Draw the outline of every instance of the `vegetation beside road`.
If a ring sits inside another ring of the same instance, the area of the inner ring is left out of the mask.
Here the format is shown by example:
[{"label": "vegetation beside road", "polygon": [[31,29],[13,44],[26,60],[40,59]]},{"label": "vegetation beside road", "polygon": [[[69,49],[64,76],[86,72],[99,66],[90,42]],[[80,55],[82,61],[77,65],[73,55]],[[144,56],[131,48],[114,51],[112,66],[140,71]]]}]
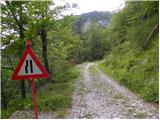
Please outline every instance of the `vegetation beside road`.
[{"label": "vegetation beside road", "polygon": [[[40,87],[37,79],[36,81],[35,79],[36,95],[37,110],[40,112],[40,111],[45,112],[51,112],[55,113],[57,118],[64,118],[68,115],[68,111],[70,110],[72,103],[72,97],[73,89],[74,79],[78,77],[79,73],[79,71],[75,68],[72,66],[69,73],[62,76],[58,75],[57,77],[61,77],[60,81],[57,80],[56,82],[48,82],[46,83],[42,82]],[[33,103],[32,101],[31,90],[27,91],[27,99],[23,99],[19,97],[17,98],[12,99],[12,101],[8,103],[8,109],[6,110],[2,109],[2,118],[7,118],[14,112],[18,110],[33,110]]]},{"label": "vegetation beside road", "polygon": [[[68,113],[68,111],[71,107],[72,103],[72,97],[73,89],[74,79],[78,77],[79,73],[79,71],[75,68],[73,69],[72,67],[72,71],[70,74],[66,75],[63,76],[63,79],[68,81],[61,81],[45,83],[44,82],[42,79],[42,83],[40,87],[38,87],[38,80],[35,80],[36,92],[36,98],[37,108],[40,113],[40,111],[45,112],[52,112],[56,114],[58,118],[65,118]],[[27,99],[17,98],[13,99],[8,105],[8,109],[7,110],[3,110],[2,108],[2,118],[8,118],[11,114],[17,110],[33,110],[33,105],[31,93],[30,89],[27,93]],[[66,76],[71,76],[69,77],[64,77]],[[68,79],[70,80],[67,80]]]},{"label": "vegetation beside road", "polygon": [[[154,47],[151,47],[150,50],[148,50],[142,54],[136,55],[133,53],[128,53],[128,50],[125,54],[125,57],[123,53],[123,58],[120,53],[119,55],[115,54],[110,55],[106,56],[106,60],[104,63],[100,63],[99,66],[100,69],[105,73],[121,84],[127,87],[133,92],[140,95],[144,100],[153,102],[158,103],[159,101],[159,90],[158,71],[158,67],[154,67],[158,65],[158,58],[155,57],[157,57],[158,51]],[[121,61],[121,63],[118,63],[118,61]]]},{"label": "vegetation beside road", "polygon": [[[105,61],[99,65],[102,70],[110,76],[111,76],[120,83],[124,85],[134,92],[140,95],[144,100],[157,103],[159,102],[159,77],[158,69],[159,67],[158,46],[159,48],[158,41],[159,30],[158,25],[158,2],[140,2],[127,2],[126,7],[121,11],[113,15],[112,21],[110,25],[107,29],[111,36],[108,36],[108,40],[114,41],[114,44],[110,51],[104,57]],[[143,11],[134,11],[138,5],[145,10]]]}]

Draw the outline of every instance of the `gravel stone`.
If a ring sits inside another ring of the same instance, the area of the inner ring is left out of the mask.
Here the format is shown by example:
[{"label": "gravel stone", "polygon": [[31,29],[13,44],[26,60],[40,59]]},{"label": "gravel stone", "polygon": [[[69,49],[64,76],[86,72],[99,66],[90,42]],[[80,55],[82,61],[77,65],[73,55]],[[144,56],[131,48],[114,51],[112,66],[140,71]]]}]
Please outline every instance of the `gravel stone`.
[{"label": "gravel stone", "polygon": [[[80,68],[81,72],[80,77],[75,81],[75,85],[74,87],[75,89],[73,93],[73,98],[72,107],[69,118],[71,119],[75,118],[79,118],[98,119],[128,119],[141,118],[146,119],[144,118],[153,119],[158,119],[159,117],[159,113],[158,106],[152,104],[146,103],[131,92],[126,88],[118,84],[105,75],[102,71],[100,71],[94,63],[85,63],[78,66]],[[89,71],[88,67],[92,65],[94,65],[96,71],[95,73],[89,72]]]},{"label": "gravel stone", "polygon": [[[34,112],[32,111],[27,111],[29,110],[25,111],[27,110],[23,111],[19,111],[19,110],[15,112],[8,118],[11,119],[34,119]],[[38,118],[41,119],[51,119],[55,118],[55,115],[53,113],[45,112],[38,112]]]}]

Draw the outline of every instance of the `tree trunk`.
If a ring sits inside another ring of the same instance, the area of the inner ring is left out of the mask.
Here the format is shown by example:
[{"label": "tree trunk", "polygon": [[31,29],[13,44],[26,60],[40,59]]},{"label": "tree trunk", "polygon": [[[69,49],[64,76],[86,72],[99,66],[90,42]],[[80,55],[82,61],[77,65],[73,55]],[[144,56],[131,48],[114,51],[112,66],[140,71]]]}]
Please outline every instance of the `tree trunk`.
[{"label": "tree trunk", "polygon": [[148,44],[152,36],[153,36],[156,31],[158,32],[159,26],[159,24],[156,24],[153,29],[148,36],[146,40],[143,45],[143,48]]},{"label": "tree trunk", "polygon": [[137,0],[137,10],[138,14],[137,12],[139,20],[139,21],[142,25],[144,22],[144,18],[142,14],[142,10],[140,4],[139,0],[138,2]]},{"label": "tree trunk", "polygon": [[[19,29],[19,31],[20,39],[24,39],[24,30],[23,26],[24,24],[22,20],[23,20],[22,15],[22,7],[23,9],[22,5],[20,9],[21,9],[20,11],[21,13],[19,15],[19,21],[18,19],[15,12],[14,11],[12,6],[10,2],[9,1],[5,1],[12,15],[13,16],[16,23]],[[20,89],[21,87],[21,96],[22,98],[26,98],[25,87],[25,81],[23,80],[20,81],[20,87],[21,85]],[[20,45],[20,53],[24,52],[22,51],[23,49],[22,45],[21,47]]]},{"label": "tree trunk", "polygon": [[47,38],[47,31],[43,29],[41,29],[40,34],[42,42],[43,54],[43,58],[45,66],[46,69],[49,75],[49,79],[48,77],[47,80],[50,80],[50,71],[48,62],[47,49],[47,41],[48,43],[46,36]]},{"label": "tree trunk", "polygon": [[2,90],[1,88],[2,92],[1,90],[2,94],[1,92],[2,98],[2,107],[6,109],[7,107],[6,97],[5,94],[3,84],[2,82],[1,86]]},{"label": "tree trunk", "polygon": [[26,99],[25,84],[25,80],[21,80],[20,85],[21,83],[21,97],[25,99]]},{"label": "tree trunk", "polygon": [[[21,97],[24,99],[26,99],[26,95],[25,86],[25,80],[21,80],[20,83],[21,88],[20,86],[21,90]],[[21,23],[19,27],[20,31],[20,39],[24,39],[24,34],[23,33],[24,29],[22,23]],[[20,46],[21,53],[22,53],[24,49],[23,46]]]}]

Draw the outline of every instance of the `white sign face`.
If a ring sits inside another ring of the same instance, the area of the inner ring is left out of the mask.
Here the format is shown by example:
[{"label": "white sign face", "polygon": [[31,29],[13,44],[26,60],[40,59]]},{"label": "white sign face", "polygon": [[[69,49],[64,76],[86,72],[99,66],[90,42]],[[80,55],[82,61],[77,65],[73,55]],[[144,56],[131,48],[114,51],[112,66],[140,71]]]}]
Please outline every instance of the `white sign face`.
[{"label": "white sign face", "polygon": [[28,54],[25,59],[22,65],[22,68],[21,66],[19,73],[18,71],[18,75],[31,75],[38,74],[42,74],[41,70],[39,68],[34,61],[30,55]]}]

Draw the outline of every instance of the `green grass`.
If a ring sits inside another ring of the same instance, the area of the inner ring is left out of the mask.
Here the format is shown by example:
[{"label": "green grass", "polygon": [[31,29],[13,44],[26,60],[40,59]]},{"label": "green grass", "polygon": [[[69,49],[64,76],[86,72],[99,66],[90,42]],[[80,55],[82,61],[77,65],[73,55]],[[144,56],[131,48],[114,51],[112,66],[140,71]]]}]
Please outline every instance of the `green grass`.
[{"label": "green grass", "polygon": [[109,70],[105,67],[103,63],[98,64],[98,67],[107,75],[109,75]]},{"label": "green grass", "polygon": [[[39,90],[37,91],[36,98],[37,107],[38,111],[49,112],[54,111],[52,112],[57,112],[59,117],[61,116],[63,118],[65,115],[65,108],[66,110],[70,108],[71,108],[72,97],[73,87],[73,83],[71,80],[70,82],[62,83],[49,83],[43,87]],[[22,99],[16,99],[12,100],[12,101],[9,105],[7,110],[2,110],[2,118],[8,118],[11,114],[17,110],[22,109],[26,109],[33,110],[33,105],[31,96],[29,96],[26,100]]]},{"label": "green grass", "polygon": [[94,66],[95,65],[90,65],[92,66],[88,66],[90,67],[88,68],[91,73],[97,73],[97,71]]},{"label": "green grass", "polygon": [[[112,68],[108,65],[109,66],[105,67],[105,63],[101,63],[97,65],[106,75],[111,77],[118,82],[118,83],[123,85],[127,87],[133,92],[137,94],[145,100],[148,101],[157,103],[159,102],[158,95],[159,93],[158,88],[159,88],[158,84],[158,80],[157,73],[148,73],[147,71],[143,71],[137,70],[133,72],[130,72],[125,69],[127,68],[121,68],[121,69],[114,67],[116,68]],[[140,65],[138,66],[138,65],[136,66],[141,67]]]},{"label": "green grass", "polygon": [[14,99],[10,102],[8,104],[8,109],[1,109],[1,118],[4,119],[8,118],[9,116],[17,110],[31,107],[32,106],[32,102],[31,99],[27,98],[27,99],[16,98]]},{"label": "green grass", "polygon": [[45,86],[45,88],[41,89],[38,95],[37,96],[37,105],[39,110],[42,111],[55,111],[59,109],[60,108],[70,108],[71,106],[72,96],[71,98],[72,94],[73,88],[72,82],[67,82],[69,83],[50,83]]},{"label": "green grass", "polygon": [[[36,90],[36,99],[37,107],[38,111],[49,112],[55,112],[57,116],[57,118],[64,118],[67,113],[68,109],[70,109],[72,104],[72,96],[74,79],[77,77],[78,77],[79,73],[76,68],[70,69],[69,74],[68,76],[67,74],[67,79],[69,79],[69,80],[65,81],[57,80],[55,83],[53,82],[52,81],[43,86]],[[22,109],[29,110],[33,110],[33,105],[32,100],[31,93],[27,93],[27,99],[16,98],[10,101],[6,110],[3,109],[1,113],[1,118],[8,118],[11,114],[17,110],[24,110]],[[65,75],[64,78],[62,79],[65,79]],[[70,79],[68,78],[70,77]]]},{"label": "green grass", "polygon": [[145,118],[146,114],[147,113],[138,113],[136,116],[136,118],[143,119]]},{"label": "green grass", "polygon": [[132,44],[130,41],[126,41],[120,44],[113,47],[111,52],[105,56],[103,62],[99,62],[98,66],[105,74],[109,76],[115,80],[119,83],[127,87],[133,92],[144,99],[145,101],[157,103],[159,102],[159,74],[158,70],[159,66],[158,61],[159,61],[158,56],[158,33],[151,38],[151,42],[148,45],[146,49],[135,49],[131,48]]}]

